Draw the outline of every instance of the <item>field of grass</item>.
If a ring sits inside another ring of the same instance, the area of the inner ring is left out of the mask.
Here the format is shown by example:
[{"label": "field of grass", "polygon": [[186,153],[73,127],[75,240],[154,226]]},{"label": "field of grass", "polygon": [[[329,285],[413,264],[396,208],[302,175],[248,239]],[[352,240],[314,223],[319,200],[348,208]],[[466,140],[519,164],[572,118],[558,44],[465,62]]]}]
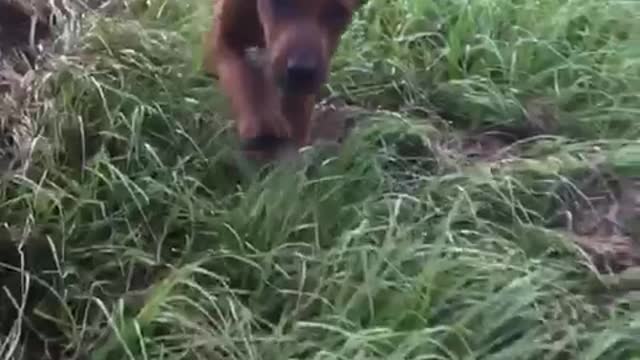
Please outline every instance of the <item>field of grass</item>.
[{"label": "field of grass", "polygon": [[[640,253],[634,249],[640,238],[640,142],[640,1],[625,0],[369,0],[357,15],[338,52],[327,91],[367,110],[337,156],[310,149],[303,163],[256,172],[243,166],[235,151],[228,104],[213,81],[200,72],[201,37],[210,20],[210,0],[147,0],[115,14],[88,13],[60,25],[52,53],[33,79],[28,104],[22,111],[38,125],[38,137],[29,171],[6,178],[0,186],[1,239],[0,352],[1,359],[235,359],[239,360],[492,359],[640,359]],[[537,136],[501,143],[493,137],[470,144],[474,134],[497,125],[509,128],[538,126]]]}]

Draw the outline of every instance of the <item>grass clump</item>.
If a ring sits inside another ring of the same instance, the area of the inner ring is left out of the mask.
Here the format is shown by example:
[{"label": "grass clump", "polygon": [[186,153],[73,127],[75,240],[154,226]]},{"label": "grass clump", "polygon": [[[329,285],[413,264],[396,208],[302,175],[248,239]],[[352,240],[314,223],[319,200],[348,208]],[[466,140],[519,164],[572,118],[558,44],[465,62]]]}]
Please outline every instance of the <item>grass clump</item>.
[{"label": "grass clump", "polygon": [[[285,165],[258,174],[246,172],[234,154],[227,104],[219,89],[199,72],[199,31],[206,28],[210,3],[197,1],[165,2],[152,0],[119,16],[89,15],[65,28],[33,94],[40,105],[32,114],[42,134],[29,173],[3,183],[0,212],[6,228],[3,244],[31,244],[3,252],[3,319],[23,318],[4,329],[0,353],[7,358],[200,359],[631,359],[638,356],[639,312],[632,288],[614,295],[603,283],[592,262],[551,220],[563,209],[568,194],[581,197],[580,179],[606,168],[617,176],[636,175],[640,168],[633,158],[637,133],[638,54],[630,50],[638,31],[632,15],[640,12],[632,1],[567,1],[369,1],[359,13],[338,54],[329,89],[362,105],[384,107],[361,122],[338,156],[292,166]],[[488,123],[525,122],[530,99],[548,99],[560,131],[555,135],[510,144],[489,160],[469,160],[461,131]],[[440,117],[454,126],[440,126]]]}]

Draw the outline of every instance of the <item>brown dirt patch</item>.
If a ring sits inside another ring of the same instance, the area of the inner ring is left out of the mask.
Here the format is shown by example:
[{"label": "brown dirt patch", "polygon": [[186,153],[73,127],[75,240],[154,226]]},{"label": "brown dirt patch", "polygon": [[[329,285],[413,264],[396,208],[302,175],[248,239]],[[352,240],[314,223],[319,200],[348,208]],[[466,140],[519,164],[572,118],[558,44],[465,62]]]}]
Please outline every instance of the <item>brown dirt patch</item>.
[{"label": "brown dirt patch", "polygon": [[617,177],[599,172],[595,172],[580,184],[576,184],[578,191],[568,191],[560,196],[564,198],[565,207],[559,212],[561,218],[559,224],[567,230],[570,238],[576,242],[593,260],[593,264],[600,272],[619,272],[632,267],[640,266],[640,204],[640,179]]},{"label": "brown dirt patch", "polygon": [[[600,169],[594,163],[594,169],[584,175],[584,179],[569,189],[563,189],[559,195],[562,205],[552,227],[563,233],[586,253],[596,271],[619,273],[627,269],[640,266],[640,178],[635,179],[616,176]],[[536,142],[538,138],[551,137],[558,127],[557,116],[553,106],[543,99],[534,99],[526,104],[526,121],[520,125],[504,125],[491,127],[473,132],[455,132],[445,128],[441,132],[437,152],[444,157],[453,159],[458,166],[462,163],[486,163],[488,167],[522,157],[522,146]],[[314,138],[321,141],[327,140],[341,142],[355,125],[355,118],[366,110],[347,106],[342,102],[333,100],[325,104],[319,104],[316,110],[314,134]],[[434,154],[425,152],[419,156],[429,157]],[[435,121],[439,128],[443,121]]]},{"label": "brown dirt patch", "polygon": [[0,47],[7,49],[8,48],[23,47],[29,45],[35,45],[42,40],[51,36],[51,29],[49,25],[49,19],[52,12],[47,1],[42,0],[38,1],[14,0],[0,0]]},{"label": "brown dirt patch", "polygon": [[22,74],[35,65],[36,58],[41,50],[39,45],[44,41],[50,39],[52,35],[52,25],[53,21],[52,10],[47,0],[0,0],[0,67],[5,68],[10,67]]},{"label": "brown dirt patch", "polygon": [[524,104],[525,121],[517,124],[509,124],[492,126],[469,133],[465,133],[461,134],[460,145],[459,151],[466,157],[471,160],[491,162],[501,160],[510,157],[514,155],[511,146],[518,142],[525,142],[533,138],[547,135],[551,135],[555,133],[558,127],[556,109],[550,100],[539,98],[535,98],[528,101]]},{"label": "brown dirt patch", "polygon": [[342,143],[350,133],[355,126],[357,117],[366,110],[353,106],[349,106],[342,100],[338,98],[329,98],[317,104],[314,110],[312,121],[311,139],[315,142],[319,142]]}]

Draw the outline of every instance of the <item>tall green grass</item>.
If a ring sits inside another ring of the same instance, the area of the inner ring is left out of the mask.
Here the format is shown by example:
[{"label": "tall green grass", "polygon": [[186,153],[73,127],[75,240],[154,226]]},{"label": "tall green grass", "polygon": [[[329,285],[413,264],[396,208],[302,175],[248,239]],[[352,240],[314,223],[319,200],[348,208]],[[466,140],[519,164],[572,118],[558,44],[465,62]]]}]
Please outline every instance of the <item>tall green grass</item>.
[{"label": "tall green grass", "polygon": [[343,91],[348,90],[358,101],[396,107],[434,107],[462,126],[509,122],[521,120],[527,101],[540,98],[549,99],[562,113],[560,127],[574,136],[637,137],[638,79],[638,18],[640,10],[634,1],[569,1],[565,0],[531,1],[492,0],[482,1],[460,1],[442,0],[396,1],[374,0],[366,3],[344,45],[345,50],[338,59],[334,87]]},{"label": "tall green grass", "polygon": [[[634,175],[640,167],[632,158],[638,143],[626,142],[621,137],[637,137],[638,59],[636,49],[640,5],[627,1],[493,0],[369,1],[357,16],[338,53],[329,89],[358,103],[385,109],[364,120],[338,156],[257,173],[245,170],[234,151],[229,109],[218,88],[199,71],[200,35],[209,20],[208,1],[164,2],[153,0],[135,12],[111,17],[89,16],[65,27],[48,67],[41,71],[36,94],[42,105],[33,113],[42,134],[30,173],[3,185],[0,213],[12,239],[41,245],[32,256],[55,260],[27,273],[16,260],[11,268],[40,286],[33,313],[17,314],[36,323],[37,332],[17,322],[2,342],[0,353],[9,359],[44,336],[62,352],[97,359],[631,359],[639,356],[640,313],[631,291],[610,299],[588,259],[558,231],[545,227],[561,202],[560,189],[569,189],[602,158]],[[444,118],[460,129],[493,122],[524,121],[524,103],[541,96],[559,108],[563,135],[520,147],[508,160],[499,164],[469,163],[449,141],[452,135],[431,124],[420,109]]]}]

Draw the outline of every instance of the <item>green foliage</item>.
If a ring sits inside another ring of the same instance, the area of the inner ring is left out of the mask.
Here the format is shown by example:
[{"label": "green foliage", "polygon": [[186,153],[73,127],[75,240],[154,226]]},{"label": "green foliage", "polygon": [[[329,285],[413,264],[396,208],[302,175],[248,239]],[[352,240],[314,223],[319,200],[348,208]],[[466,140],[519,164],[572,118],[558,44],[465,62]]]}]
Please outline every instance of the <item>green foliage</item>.
[{"label": "green foliage", "polygon": [[[40,77],[37,91],[46,101],[35,115],[43,134],[29,177],[15,177],[3,185],[0,213],[17,236],[28,228],[55,250],[46,289],[31,314],[63,349],[100,359],[631,359],[640,356],[637,299],[614,309],[583,256],[561,233],[546,227],[559,202],[558,189],[570,187],[601,158],[622,174],[639,174],[637,142],[622,140],[638,136],[640,54],[638,48],[640,5],[632,1],[506,0],[370,0],[359,12],[336,57],[329,89],[366,106],[382,106],[388,110],[363,121],[338,156],[257,172],[247,171],[235,155],[226,101],[212,81],[199,73],[200,35],[209,20],[209,1],[146,1],[133,8],[136,13],[114,17],[90,16],[69,28],[57,42],[66,54],[54,56],[50,69]],[[557,118],[565,138],[546,139],[516,148],[516,155],[494,164],[463,162],[461,149],[446,146],[452,135],[420,120],[419,109],[434,109],[458,129],[482,124],[524,121],[526,101],[545,97],[561,110]],[[9,354],[19,338],[4,336],[0,353]],[[588,139],[600,138],[597,149]],[[29,275],[38,283],[39,272]]]}]

